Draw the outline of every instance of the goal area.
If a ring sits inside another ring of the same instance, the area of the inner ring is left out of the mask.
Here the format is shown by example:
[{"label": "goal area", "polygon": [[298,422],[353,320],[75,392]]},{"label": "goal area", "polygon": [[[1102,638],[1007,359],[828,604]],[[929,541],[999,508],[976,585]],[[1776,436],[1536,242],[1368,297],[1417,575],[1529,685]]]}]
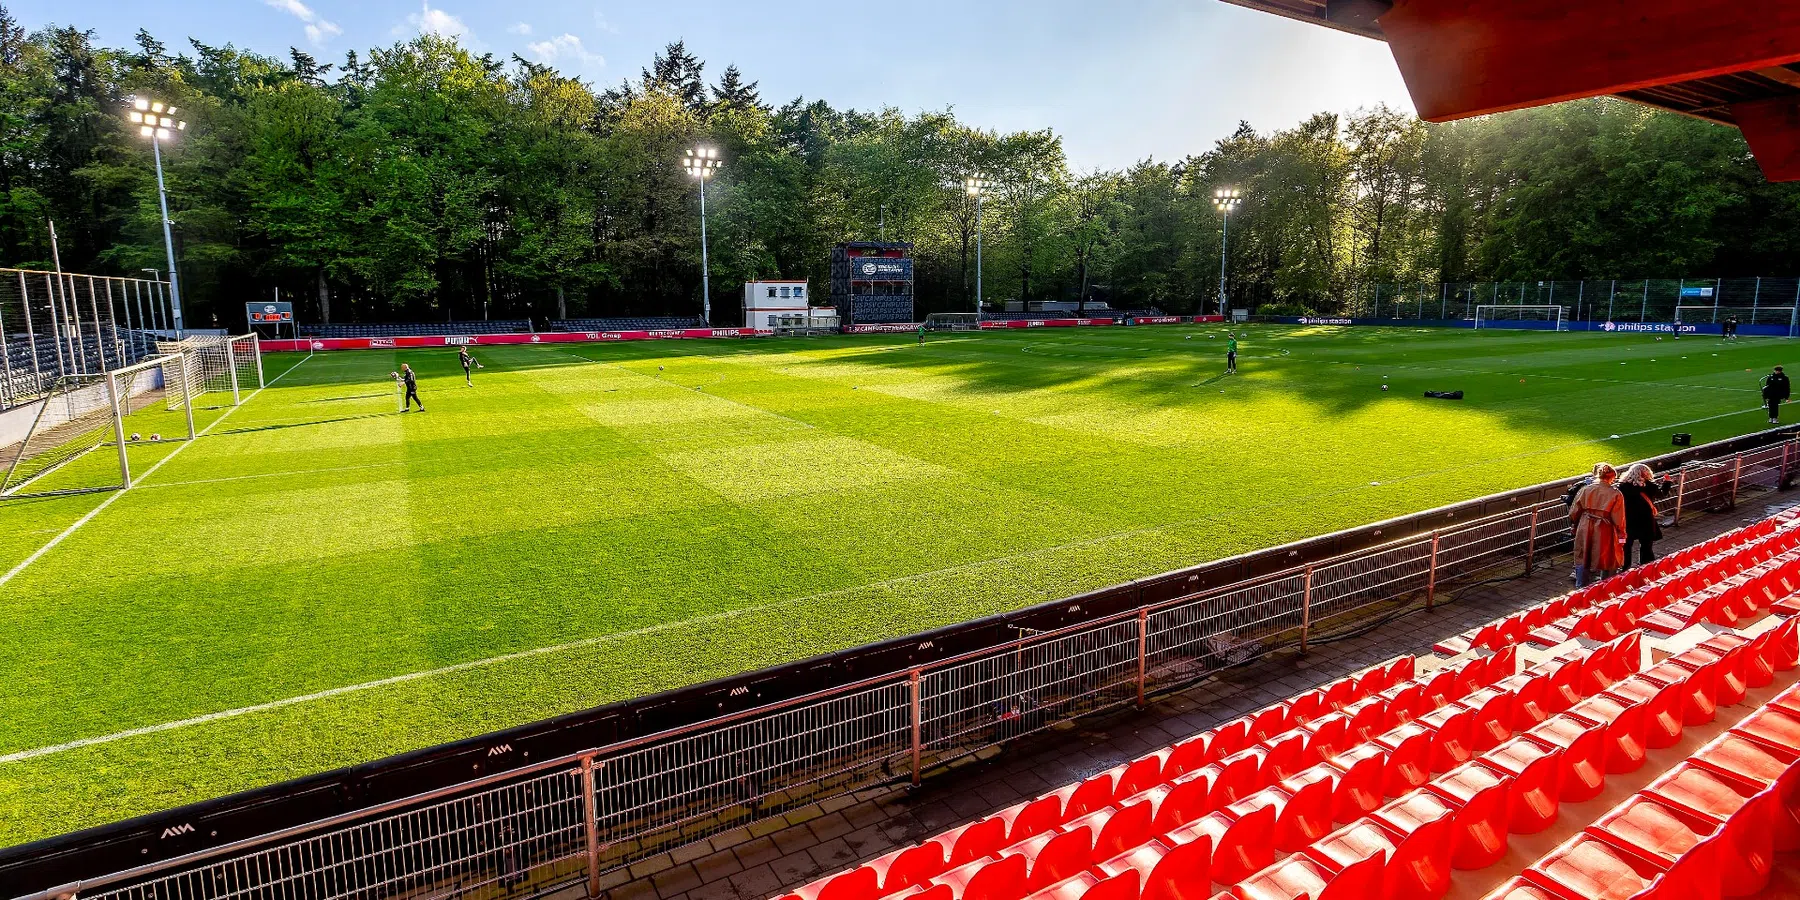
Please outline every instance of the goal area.
[{"label": "goal area", "polygon": [[1568,330],[1568,307],[1557,305],[1477,305],[1475,309],[1474,326],[1477,330],[1487,328],[1564,331]]},{"label": "goal area", "polygon": [[245,392],[263,386],[259,341],[255,334],[240,335],[195,335],[176,341],[158,341],[158,353],[183,357],[184,366],[175,373],[184,383],[183,391],[170,391],[171,396],[187,397],[205,409],[227,405],[224,395],[229,395],[229,405],[239,405]]},{"label": "goal area", "polygon": [[130,488],[134,458],[144,465],[170,451],[166,444],[195,438],[192,397],[184,393],[191,381],[184,375],[185,361],[180,355],[163,355],[105,373],[66,379],[42,400],[23,440],[0,449],[0,498],[18,498]]},{"label": "goal area", "polygon": [[979,329],[979,315],[972,313],[933,313],[928,315],[924,324],[929,330],[954,331],[970,331]]}]

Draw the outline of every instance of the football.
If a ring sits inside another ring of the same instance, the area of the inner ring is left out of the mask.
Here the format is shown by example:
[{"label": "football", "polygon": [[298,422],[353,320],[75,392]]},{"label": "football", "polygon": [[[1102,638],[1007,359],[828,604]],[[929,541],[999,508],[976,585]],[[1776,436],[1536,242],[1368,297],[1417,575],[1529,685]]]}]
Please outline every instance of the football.
[{"label": "football", "polygon": [[140,434],[134,431],[129,437],[129,441],[134,442],[141,440]]}]

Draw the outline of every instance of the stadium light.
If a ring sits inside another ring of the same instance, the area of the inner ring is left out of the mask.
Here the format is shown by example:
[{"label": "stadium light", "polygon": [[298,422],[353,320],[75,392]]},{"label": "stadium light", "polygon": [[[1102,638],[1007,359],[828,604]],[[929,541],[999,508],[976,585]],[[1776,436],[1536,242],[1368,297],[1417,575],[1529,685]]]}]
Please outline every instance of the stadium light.
[{"label": "stadium light", "polygon": [[1226,277],[1228,254],[1229,219],[1231,214],[1243,201],[1241,192],[1235,188],[1220,188],[1215,191],[1214,200],[1215,207],[1221,212],[1223,220],[1221,252],[1221,265],[1218,294],[1220,316],[1229,316],[1226,288]]},{"label": "stadium light", "polygon": [[178,133],[185,132],[187,125],[185,121],[175,118],[179,108],[148,97],[139,95],[128,98],[127,120],[138,128],[138,134],[152,143],[167,259],[172,322],[177,338],[183,333],[183,316],[180,299],[175,257],[160,150],[161,143],[174,138]]},{"label": "stadium light", "polygon": [[982,270],[983,251],[982,232],[982,202],[984,194],[992,186],[992,182],[985,174],[977,172],[965,179],[964,187],[968,195],[975,198],[976,208],[977,242],[977,281],[974,308],[978,323],[981,317],[983,293]]},{"label": "stadium light", "polygon": [[710,327],[710,282],[707,243],[705,191],[706,181],[716,176],[722,165],[717,148],[693,148],[687,150],[683,162],[684,170],[699,181],[700,199],[703,288],[703,320]]}]

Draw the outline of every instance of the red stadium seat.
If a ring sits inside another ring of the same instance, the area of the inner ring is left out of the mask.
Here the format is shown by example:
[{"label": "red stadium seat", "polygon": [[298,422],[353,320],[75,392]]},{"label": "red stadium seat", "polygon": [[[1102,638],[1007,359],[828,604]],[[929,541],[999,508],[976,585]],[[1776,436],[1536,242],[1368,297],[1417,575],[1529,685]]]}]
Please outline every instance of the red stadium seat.
[{"label": "red stadium seat", "polygon": [[1511,879],[1489,894],[1483,900],[1561,900],[1559,895],[1526,879],[1522,875]]},{"label": "red stadium seat", "polygon": [[980,859],[952,869],[933,879],[933,886],[949,886],[953,900],[1021,900],[1025,894],[1027,866],[1024,856],[1012,854],[997,860]]},{"label": "red stadium seat", "polygon": [[1015,853],[1026,858],[1029,864],[1026,885],[1027,892],[1034,892],[1057,883],[1088,868],[1094,860],[1091,827],[1082,826],[1060,831],[1042,834],[1008,848],[1007,853]]},{"label": "red stadium seat", "polygon": [[1242,751],[1251,745],[1252,741],[1249,735],[1250,717],[1244,717],[1228,722],[1212,730],[1212,755],[1214,760],[1222,759]]},{"label": "red stadium seat", "polygon": [[1212,799],[1213,787],[1206,771],[1185,773],[1167,784],[1150,789],[1146,794],[1161,794],[1160,799],[1156,801],[1156,814],[1153,829],[1158,833],[1166,833],[1178,827],[1195,821],[1218,806]]},{"label": "red stadium seat", "polygon": [[1704,816],[1722,823],[1734,815],[1754,796],[1767,789],[1767,785],[1683,761],[1645,787],[1643,793],[1676,808]]},{"label": "red stadium seat", "polygon": [[1207,778],[1210,785],[1210,802],[1215,809],[1236,801],[1252,793],[1261,786],[1259,776],[1261,757],[1250,751],[1243,751],[1203,767],[1198,773]]},{"label": "red stadium seat", "polygon": [[1617,683],[1602,696],[1643,709],[1646,722],[1646,746],[1651,749],[1660,749],[1672,746],[1680,740],[1684,725],[1685,683],[1673,685],[1659,685],[1655,681],[1635,675]]},{"label": "red stadium seat", "polygon": [[1454,842],[1453,867],[1465,870],[1483,869],[1499,861],[1506,854],[1510,820],[1512,779],[1478,763],[1469,763],[1427,784],[1427,789],[1454,808],[1455,837]]},{"label": "red stadium seat", "polygon": [[1391,727],[1387,723],[1387,711],[1386,702],[1382,697],[1372,696],[1358,701],[1344,708],[1340,714],[1347,718],[1346,739],[1350,742],[1349,746],[1367,742]]},{"label": "red stadium seat", "polygon": [[869,866],[865,865],[817,880],[798,889],[782,900],[872,900],[882,895],[877,872]]},{"label": "red stadium seat", "polygon": [[1008,844],[1006,822],[998,817],[991,817],[951,829],[934,838],[948,847],[947,863],[950,868],[958,867],[977,859],[991,855]]},{"label": "red stadium seat", "polygon": [[[1528,869],[1525,877],[1556,893],[1563,900],[1627,900],[1633,898],[1664,900],[1689,900],[1660,891],[1650,892],[1668,870],[1648,858],[1590,835],[1582,834],[1561,845]],[[1690,900],[1702,900],[1697,895]]]},{"label": "red stadium seat", "polygon": [[1212,878],[1220,885],[1236,884],[1271,864],[1274,858],[1273,830],[1277,815],[1274,806],[1262,806],[1239,818],[1223,810],[1204,817],[1191,828],[1212,839]]},{"label": "red stadium seat", "polygon": [[1127,765],[1118,777],[1114,792],[1115,800],[1135,795],[1147,788],[1164,782],[1167,777],[1174,777],[1164,775],[1165,763],[1171,752],[1167,748],[1137,759]]},{"label": "red stadium seat", "polygon": [[1327,765],[1321,764],[1289,778],[1272,788],[1286,795],[1275,824],[1274,841],[1276,849],[1287,852],[1298,852],[1331,830],[1333,821],[1333,801],[1341,773]]},{"label": "red stadium seat", "polygon": [[1646,740],[1648,727],[1647,707],[1641,706],[1628,706],[1617,700],[1601,695],[1590,698],[1575,706],[1564,714],[1605,728],[1606,740],[1605,771],[1609,774],[1622,774],[1635,771],[1643,766],[1647,752]]},{"label": "red stadium seat", "polygon": [[1326,712],[1324,703],[1325,695],[1322,690],[1315,689],[1295,696],[1278,704],[1285,707],[1287,721],[1291,727],[1302,726]]},{"label": "red stadium seat", "polygon": [[1006,826],[1006,843],[1014,844],[1054,828],[1063,822],[1063,796],[1053,793],[1028,802],[1019,804],[996,813],[994,817],[1003,821]]},{"label": "red stadium seat", "polygon": [[1709,723],[1716,719],[1719,670],[1723,664],[1716,660],[1691,671],[1673,662],[1665,662],[1646,671],[1640,677],[1661,686],[1679,686],[1681,716],[1684,726],[1695,726]]},{"label": "red stadium seat", "polygon": [[1379,745],[1365,744],[1339,755],[1328,764],[1341,773],[1332,800],[1332,817],[1334,822],[1347,823],[1355,821],[1377,808],[1384,802],[1388,751]]},{"label": "red stadium seat", "polygon": [[1312,763],[1323,762],[1337,755],[1350,746],[1348,732],[1350,719],[1341,712],[1331,712],[1314,720],[1301,729],[1307,734],[1307,762]]},{"label": "red stadium seat", "polygon": [[1419,724],[1407,724],[1394,729],[1376,738],[1374,744],[1387,752],[1383,783],[1383,793],[1390,797],[1397,797],[1429,781],[1433,756],[1435,733]]},{"label": "red stadium seat", "polygon": [[1320,840],[1307,855],[1333,866],[1346,867],[1370,858],[1385,858],[1381,891],[1367,896],[1391,900],[1439,900],[1451,887],[1453,826],[1448,817],[1403,834],[1375,821],[1366,821],[1347,826]]},{"label": "red stadium seat", "polygon": [[868,863],[865,867],[874,871],[881,881],[880,893],[885,896],[924,882],[947,870],[946,847],[935,839],[917,845],[892,852]]},{"label": "red stadium seat", "polygon": [[1291,728],[1287,715],[1287,710],[1278,704],[1266,708],[1255,715],[1249,725],[1249,734],[1252,739],[1258,741],[1266,740]]},{"label": "red stadium seat", "polygon": [[1559,809],[1563,773],[1562,750],[1549,746],[1522,735],[1485,754],[1477,763],[1490,767],[1496,772],[1513,778],[1508,831],[1518,834],[1535,834],[1548,828],[1556,821]]},{"label": "red stadium seat", "polygon": [[1653,797],[1640,794],[1628,799],[1593,823],[1590,832],[1649,856],[1662,858],[1667,863],[1673,863],[1719,830],[1720,824],[1660,802]]},{"label": "red stadium seat", "polygon": [[1379,695],[1384,705],[1384,731],[1414,721],[1425,710],[1424,687],[1415,683],[1408,682],[1390,688]]},{"label": "red stadium seat", "polygon": [[1176,744],[1171,749],[1170,755],[1165,762],[1165,776],[1171,779],[1205,766],[1216,758],[1212,751],[1212,733],[1207,732]]},{"label": "red stadium seat", "polygon": [[1249,752],[1261,751],[1262,757],[1259,767],[1259,782],[1265,785],[1275,783],[1301,771],[1314,763],[1308,751],[1308,734],[1302,730],[1296,729],[1275,736],[1266,741],[1262,748],[1252,748]]},{"label": "red stadium seat", "polygon": [[1340,711],[1349,705],[1365,697],[1368,693],[1359,693],[1356,680],[1352,678],[1343,678],[1333,682],[1324,689],[1324,710],[1328,712]]},{"label": "red stadium seat", "polygon": [[1550,682],[1547,676],[1528,673],[1512,675],[1498,683],[1496,687],[1511,694],[1512,700],[1506,725],[1514,733],[1530,730],[1553,714],[1549,704]]},{"label": "red stadium seat", "polygon": [[1511,738],[1514,732],[1511,727],[1512,707],[1515,699],[1512,693],[1500,687],[1484,687],[1459,700],[1457,705],[1475,713],[1472,726],[1471,745],[1474,752],[1479,753],[1489,749]]},{"label": "red stadium seat", "polygon": [[1604,790],[1605,764],[1607,751],[1606,730],[1566,714],[1558,714],[1527,733],[1530,738],[1562,751],[1561,784],[1560,801],[1564,803],[1584,802],[1598,796]]},{"label": "red stadium seat", "polygon": [[1778,707],[1766,707],[1739,722],[1731,731],[1754,738],[1773,747],[1800,754],[1800,718]]},{"label": "red stadium seat", "polygon": [[1695,672],[1708,664],[1717,663],[1716,673],[1715,702],[1718,707],[1734,706],[1743,700],[1749,687],[1745,671],[1748,661],[1748,647],[1744,646],[1728,651],[1720,652],[1702,647],[1696,647],[1670,658],[1667,662]]},{"label": "red stadium seat", "polygon": [[1381,859],[1372,857],[1336,870],[1317,860],[1304,856],[1295,856],[1260,872],[1232,889],[1231,896],[1237,900],[1359,900],[1379,896],[1382,886],[1384,864]]},{"label": "red stadium seat", "polygon": [[1715,863],[1724,896],[1733,897],[1747,896],[1763,890],[1768,884],[1774,865],[1777,829],[1772,824],[1779,822],[1791,826],[1794,818],[1784,809],[1776,791],[1766,791],[1756,796],[1737,814],[1727,821],[1715,841]]},{"label": "red stadium seat", "polygon": [[1694,753],[1691,759],[1700,765],[1766,785],[1773,785],[1800,757],[1800,753],[1774,747],[1735,733],[1727,733]]},{"label": "red stadium seat", "polygon": [[1418,719],[1418,724],[1433,731],[1430,762],[1431,770],[1435,773],[1445,772],[1471,759],[1475,755],[1474,740],[1475,712],[1453,706],[1448,706]]}]

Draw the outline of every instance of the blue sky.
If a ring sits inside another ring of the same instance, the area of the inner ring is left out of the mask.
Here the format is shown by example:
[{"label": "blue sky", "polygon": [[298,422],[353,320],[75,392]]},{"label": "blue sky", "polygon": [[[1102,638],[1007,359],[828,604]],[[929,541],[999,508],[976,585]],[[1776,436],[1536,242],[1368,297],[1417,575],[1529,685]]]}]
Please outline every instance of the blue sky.
[{"label": "blue sky", "polygon": [[974,4],[921,0],[902,3],[619,2],[424,0],[186,0],[151,5],[134,0],[2,0],[28,30],[54,23],[91,27],[105,44],[124,45],[142,25],[174,48],[190,37],[276,55],[295,45],[333,62],[347,49],[386,45],[426,30],[458,34],[476,50],[538,59],[605,86],[635,74],[663,44],[680,37],[706,62],[709,79],[734,62],[777,103],[800,95],[854,108],[952,109],[967,123],[1008,130],[1050,126],[1063,136],[1071,162],[1079,168],[1120,167],[1142,158],[1172,159],[1202,151],[1245,119],[1262,129],[1287,126],[1318,110],[1347,111],[1380,103],[1412,110],[1385,45],[1207,0],[1004,0]]}]

